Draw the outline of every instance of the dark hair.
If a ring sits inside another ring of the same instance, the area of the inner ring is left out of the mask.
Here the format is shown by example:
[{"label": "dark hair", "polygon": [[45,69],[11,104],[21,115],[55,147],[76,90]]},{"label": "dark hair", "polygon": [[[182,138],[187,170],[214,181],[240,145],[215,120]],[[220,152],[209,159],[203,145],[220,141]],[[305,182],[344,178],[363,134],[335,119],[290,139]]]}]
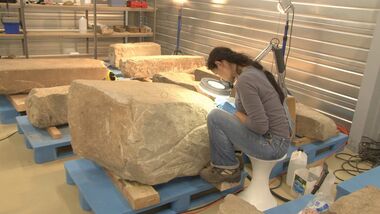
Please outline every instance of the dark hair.
[{"label": "dark hair", "polygon": [[272,73],[264,69],[264,67],[258,62],[253,60],[248,56],[242,53],[238,53],[234,51],[229,48],[223,47],[215,47],[210,53],[208,58],[207,65],[208,69],[212,70],[216,68],[217,66],[214,62],[219,61],[226,60],[227,62],[236,64],[240,66],[252,66],[263,72],[266,76],[268,80],[271,84],[278,94],[282,105],[283,101],[284,103],[285,96],[283,92],[277,83]]}]

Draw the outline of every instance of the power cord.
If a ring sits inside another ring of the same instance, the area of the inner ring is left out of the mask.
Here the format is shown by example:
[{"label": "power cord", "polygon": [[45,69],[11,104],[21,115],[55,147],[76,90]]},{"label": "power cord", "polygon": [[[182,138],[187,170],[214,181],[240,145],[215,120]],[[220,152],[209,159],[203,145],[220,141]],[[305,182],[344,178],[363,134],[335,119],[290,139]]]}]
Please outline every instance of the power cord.
[{"label": "power cord", "polygon": [[290,28],[289,43],[288,47],[287,54],[285,62],[285,73],[286,71],[286,70],[288,59],[289,56],[292,43],[293,26],[294,24],[295,9],[293,6],[292,9],[292,19]]},{"label": "power cord", "polygon": [[287,198],[283,196],[282,196],[274,191],[276,189],[280,188],[280,187],[282,184],[283,176],[280,176],[280,181],[278,185],[274,187],[270,188],[270,192],[276,197],[281,200],[285,202],[289,202],[291,200]]},{"label": "power cord", "polygon": [[[339,176],[338,177],[338,173],[344,173],[348,174],[352,176],[356,176],[373,168],[380,165],[380,142],[377,142],[372,139],[368,137],[363,137],[359,145],[359,155],[354,155],[347,153],[342,152],[335,155],[336,158],[345,161],[341,164],[341,168],[334,171],[335,178],[341,181],[345,180]],[[359,165],[364,165],[368,167],[362,167]]]},{"label": "power cord", "polygon": [[1,139],[0,140],[1,141],[2,141],[9,138],[15,134],[17,133],[17,131],[13,131],[15,132],[9,134],[5,137]]}]

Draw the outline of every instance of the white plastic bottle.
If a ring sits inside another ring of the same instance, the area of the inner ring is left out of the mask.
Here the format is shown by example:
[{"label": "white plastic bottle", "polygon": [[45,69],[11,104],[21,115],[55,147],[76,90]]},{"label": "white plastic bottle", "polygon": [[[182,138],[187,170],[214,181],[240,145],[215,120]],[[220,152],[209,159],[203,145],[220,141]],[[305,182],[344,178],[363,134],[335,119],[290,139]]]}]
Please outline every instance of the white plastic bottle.
[{"label": "white plastic bottle", "polygon": [[300,149],[298,150],[293,152],[290,159],[287,173],[286,180],[287,185],[292,186],[293,184],[295,172],[298,169],[306,168],[307,164],[307,154],[301,150]]},{"label": "white plastic bottle", "polygon": [[79,27],[79,32],[82,34],[87,33],[87,21],[85,17],[81,17],[79,20],[79,25],[78,23]]}]

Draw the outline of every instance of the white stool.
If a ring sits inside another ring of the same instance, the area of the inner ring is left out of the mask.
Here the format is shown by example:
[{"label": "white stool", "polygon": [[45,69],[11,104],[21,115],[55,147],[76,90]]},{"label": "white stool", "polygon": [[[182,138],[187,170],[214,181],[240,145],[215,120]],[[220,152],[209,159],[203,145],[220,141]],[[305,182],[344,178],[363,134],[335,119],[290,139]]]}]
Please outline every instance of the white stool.
[{"label": "white stool", "polygon": [[285,155],[281,158],[276,160],[264,160],[258,159],[254,157],[249,156],[252,166],[252,179],[248,187],[238,195],[241,198],[246,201],[255,206],[258,210],[263,211],[277,206],[277,202],[273,195],[271,194],[269,184],[269,177],[272,170],[275,164],[285,159],[287,155]]}]

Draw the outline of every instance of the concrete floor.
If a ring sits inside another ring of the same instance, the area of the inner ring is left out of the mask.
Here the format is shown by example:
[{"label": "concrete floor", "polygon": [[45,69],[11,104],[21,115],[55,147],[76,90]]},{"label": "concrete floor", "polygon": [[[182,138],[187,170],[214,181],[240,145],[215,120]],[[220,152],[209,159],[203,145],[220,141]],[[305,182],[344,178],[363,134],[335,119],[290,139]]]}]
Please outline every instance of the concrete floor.
[{"label": "concrete floor", "polygon": [[[79,203],[78,192],[77,188],[66,184],[65,179],[65,174],[63,164],[65,161],[78,158],[78,157],[65,158],[65,159],[42,164],[35,164],[33,160],[33,155],[32,151],[26,148],[23,140],[23,136],[16,133],[7,139],[0,141],[0,214],[10,213],[15,214],[21,213],[24,214],[57,213],[62,214],[70,213],[75,214],[89,213],[82,210]],[[331,171],[340,167],[341,161],[333,157],[326,159]],[[217,212],[220,201],[202,211],[197,213],[209,214]],[[289,187],[284,184],[276,191],[286,197],[292,197],[289,193]],[[4,132],[4,128],[0,128],[0,132]],[[10,131],[9,126],[6,131]],[[344,179],[348,176],[342,176]],[[275,181],[273,185],[278,184]]]}]

